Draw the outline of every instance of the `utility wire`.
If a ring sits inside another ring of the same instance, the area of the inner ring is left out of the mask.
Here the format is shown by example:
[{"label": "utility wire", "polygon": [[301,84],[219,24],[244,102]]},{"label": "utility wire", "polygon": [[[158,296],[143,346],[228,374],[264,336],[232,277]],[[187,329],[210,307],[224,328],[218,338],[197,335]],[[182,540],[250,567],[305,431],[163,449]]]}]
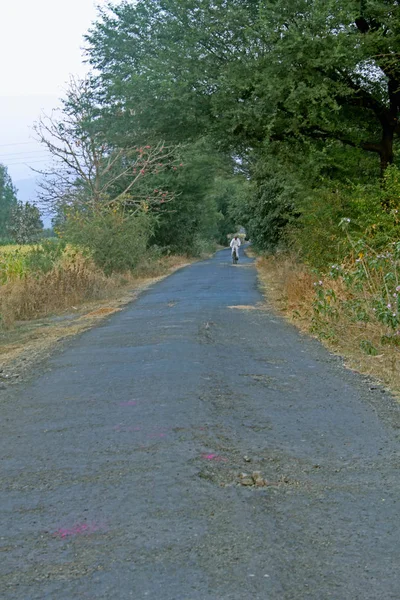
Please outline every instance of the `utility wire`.
[{"label": "utility wire", "polygon": [[37,143],[34,139],[32,142],[22,142],[6,144],[0,144],[0,147],[16,146],[19,145],[25,145]]},{"label": "utility wire", "polygon": [[33,156],[14,157],[10,158],[2,158],[0,155],[0,163],[6,165],[11,163],[20,162],[24,162],[32,160],[43,159],[41,160],[46,160],[51,158],[51,155],[37,155]]},{"label": "utility wire", "polygon": [[30,161],[31,160],[18,162],[13,163],[9,163],[5,166],[11,166],[22,165],[29,166],[32,164],[42,163],[42,165],[45,161],[44,157],[42,160],[38,160]]},{"label": "utility wire", "polygon": [[42,149],[40,149],[35,150],[22,152],[12,153],[0,154],[0,158],[7,159],[7,158],[22,155],[28,155],[40,153],[47,153],[48,155],[49,151],[47,150]]}]

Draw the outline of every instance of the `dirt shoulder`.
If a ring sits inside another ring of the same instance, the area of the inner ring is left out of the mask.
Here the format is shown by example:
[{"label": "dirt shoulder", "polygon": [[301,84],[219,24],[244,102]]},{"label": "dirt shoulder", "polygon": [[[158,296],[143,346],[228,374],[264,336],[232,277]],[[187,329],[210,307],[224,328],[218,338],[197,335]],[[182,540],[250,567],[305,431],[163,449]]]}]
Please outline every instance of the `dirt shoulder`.
[{"label": "dirt shoulder", "polygon": [[85,303],[78,306],[72,306],[67,310],[38,319],[20,322],[16,323],[12,329],[0,332],[0,389],[19,382],[33,372],[36,365],[47,357],[61,344],[70,338],[90,329],[110,315],[121,310],[128,304],[133,301],[144,291],[154,284],[180,269],[195,261],[178,257],[175,262],[170,260],[164,274],[156,277],[145,277],[130,282],[113,291],[112,295],[104,299]]}]

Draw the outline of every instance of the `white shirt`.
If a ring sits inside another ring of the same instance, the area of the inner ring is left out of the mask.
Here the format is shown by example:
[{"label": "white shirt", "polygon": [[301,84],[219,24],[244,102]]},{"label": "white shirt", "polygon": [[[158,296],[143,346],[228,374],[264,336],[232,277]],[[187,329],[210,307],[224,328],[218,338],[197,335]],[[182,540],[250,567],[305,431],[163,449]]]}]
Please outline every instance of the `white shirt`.
[{"label": "white shirt", "polygon": [[231,248],[239,248],[241,245],[240,238],[234,239],[236,238],[232,238],[230,245]]}]

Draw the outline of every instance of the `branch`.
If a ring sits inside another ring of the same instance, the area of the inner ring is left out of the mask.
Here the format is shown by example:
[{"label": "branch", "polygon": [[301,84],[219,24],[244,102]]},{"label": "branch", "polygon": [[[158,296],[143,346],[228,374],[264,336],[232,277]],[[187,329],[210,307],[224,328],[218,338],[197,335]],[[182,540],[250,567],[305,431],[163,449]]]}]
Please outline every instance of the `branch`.
[{"label": "branch", "polygon": [[[381,154],[382,149],[379,143],[371,142],[356,142],[347,138],[339,132],[333,132],[318,128],[309,127],[309,128],[304,127],[300,129],[300,134],[310,138],[324,140],[329,140],[329,139],[338,141],[346,145],[356,148],[361,148],[364,150]],[[284,142],[288,137],[297,138],[299,134],[293,133],[277,134],[270,136],[270,140]]]},{"label": "branch", "polygon": [[310,137],[317,139],[332,139],[340,142],[346,145],[356,148],[361,148],[366,151],[374,152],[380,154],[381,154],[382,150],[380,143],[370,142],[356,142],[346,137],[339,132],[332,132],[319,128],[315,129],[312,128],[300,130]]}]

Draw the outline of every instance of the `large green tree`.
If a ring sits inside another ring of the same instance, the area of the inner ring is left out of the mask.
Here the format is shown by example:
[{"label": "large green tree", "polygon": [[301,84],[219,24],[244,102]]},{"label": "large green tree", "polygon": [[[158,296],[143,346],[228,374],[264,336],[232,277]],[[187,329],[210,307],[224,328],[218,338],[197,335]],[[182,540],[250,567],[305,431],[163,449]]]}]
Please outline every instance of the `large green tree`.
[{"label": "large green tree", "polygon": [[0,235],[5,237],[9,234],[7,228],[10,222],[12,210],[17,204],[17,191],[13,184],[10,176],[8,173],[7,169],[4,165],[0,164]]},{"label": "large green tree", "polygon": [[101,94],[108,111],[118,111],[125,128],[134,117],[140,127],[158,129],[171,136],[189,138],[209,130],[215,131],[220,141],[228,142],[237,150],[292,136],[302,136],[317,140],[335,139],[343,144],[379,154],[382,171],[394,160],[394,141],[399,132],[398,120],[400,106],[399,33],[400,7],[398,1],[380,0],[282,0],[251,1],[221,0],[141,0],[112,6],[104,12],[88,38],[90,61],[100,71]]},{"label": "large green tree", "polygon": [[171,179],[165,185],[174,192],[174,200],[170,203],[164,205],[158,214],[158,227],[156,231],[155,240],[159,245],[179,252],[192,249],[200,240],[213,240],[224,241],[224,233],[232,232],[234,226],[229,218],[229,201],[235,196],[241,193],[245,185],[243,178],[232,176],[232,161],[230,156],[216,151],[209,139],[200,139],[181,148],[182,166],[176,173],[171,173]]},{"label": "large green tree", "polygon": [[[271,248],[283,239],[282,233],[290,223],[292,233],[298,227],[310,227],[311,219],[303,218],[317,197],[333,203],[332,226],[341,211],[352,212],[348,203],[337,202],[339,186],[343,187],[340,197],[344,199],[346,183],[372,185],[395,159],[398,145],[400,98],[399,42],[400,28],[400,2],[393,0],[140,0],[111,5],[104,11],[88,36],[88,58],[99,74],[95,82],[97,102],[110,135],[128,142],[131,136],[139,135],[191,143],[204,135],[213,140],[214,148],[230,153],[235,160],[235,171],[243,173],[251,182],[249,191],[239,203],[236,198],[227,212],[235,219],[244,219],[260,247]],[[323,231],[323,202],[320,207]]]}]

